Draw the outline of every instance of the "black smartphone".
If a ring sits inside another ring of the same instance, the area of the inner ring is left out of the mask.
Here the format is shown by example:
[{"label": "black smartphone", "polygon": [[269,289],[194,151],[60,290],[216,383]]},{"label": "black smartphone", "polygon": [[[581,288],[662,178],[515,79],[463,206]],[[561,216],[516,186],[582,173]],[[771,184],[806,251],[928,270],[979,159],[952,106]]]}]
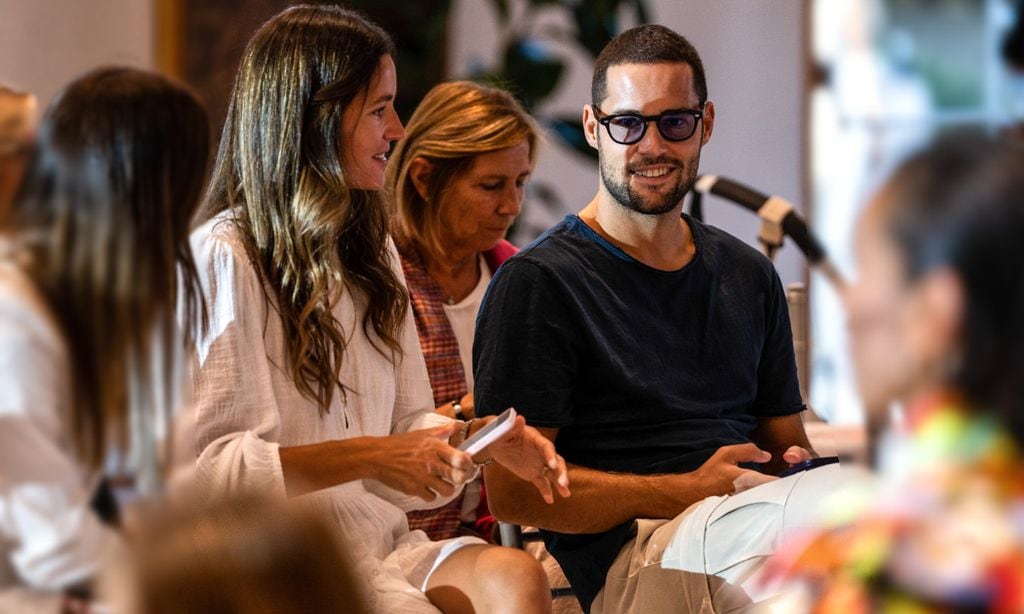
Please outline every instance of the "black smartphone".
[{"label": "black smartphone", "polygon": [[813,458],[796,464],[780,472],[777,477],[786,477],[804,471],[818,467],[838,463],[840,458],[837,456],[825,456],[823,457]]}]

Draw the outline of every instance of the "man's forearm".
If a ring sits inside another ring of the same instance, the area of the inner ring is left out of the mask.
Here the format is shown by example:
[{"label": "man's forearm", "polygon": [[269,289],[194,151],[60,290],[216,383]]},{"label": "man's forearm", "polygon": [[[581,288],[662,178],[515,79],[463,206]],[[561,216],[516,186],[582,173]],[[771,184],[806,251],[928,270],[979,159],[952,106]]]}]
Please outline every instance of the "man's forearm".
[{"label": "man's forearm", "polygon": [[699,486],[692,474],[668,475],[643,475],[610,473],[577,466],[569,466],[569,473],[572,495],[568,499],[556,495],[554,504],[545,503],[532,485],[519,479],[499,466],[489,466],[485,472],[489,504],[496,518],[503,521],[538,527],[565,533],[595,533],[605,531],[634,518],[673,518],[693,503],[712,493]]}]

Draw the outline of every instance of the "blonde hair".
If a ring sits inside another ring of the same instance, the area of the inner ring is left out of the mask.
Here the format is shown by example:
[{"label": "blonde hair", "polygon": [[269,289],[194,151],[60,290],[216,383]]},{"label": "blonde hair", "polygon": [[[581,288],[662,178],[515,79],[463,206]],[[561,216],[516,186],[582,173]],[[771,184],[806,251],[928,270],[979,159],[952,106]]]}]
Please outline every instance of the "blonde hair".
[{"label": "blonde hair", "polygon": [[[457,81],[440,84],[431,89],[418,106],[406,127],[406,137],[396,147],[387,170],[386,184],[394,210],[393,232],[401,239],[410,241],[428,254],[444,254],[440,233],[441,216],[445,194],[453,179],[467,170],[476,156],[514,146],[525,140],[529,143],[531,166],[535,160],[540,134],[537,124],[512,95],[503,90],[465,81]],[[425,197],[417,190],[410,175],[412,164],[416,158],[424,158],[432,164]]]}]

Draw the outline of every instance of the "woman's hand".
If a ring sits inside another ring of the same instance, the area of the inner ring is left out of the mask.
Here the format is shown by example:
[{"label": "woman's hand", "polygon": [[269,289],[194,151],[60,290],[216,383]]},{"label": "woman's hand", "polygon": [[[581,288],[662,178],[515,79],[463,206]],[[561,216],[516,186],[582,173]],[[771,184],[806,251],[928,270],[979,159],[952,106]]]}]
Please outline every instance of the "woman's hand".
[{"label": "woman's hand", "polygon": [[441,426],[393,435],[375,439],[379,444],[374,460],[376,468],[375,479],[396,490],[431,501],[438,495],[451,496],[458,486],[473,478],[476,472],[470,455],[448,445],[448,438],[462,427],[461,421]]},{"label": "woman's hand", "polygon": [[517,416],[514,425],[507,435],[484,449],[477,457],[491,458],[520,478],[534,484],[547,504],[554,503],[553,490],[557,490],[562,497],[570,497],[568,473],[564,459],[555,452],[554,444],[535,429],[526,425],[525,419],[521,416]]},{"label": "woman's hand", "polygon": [[474,397],[472,391],[462,397],[459,401],[461,408],[461,417],[455,415],[454,404],[450,402],[437,407],[434,412],[453,419],[469,420],[475,418]]}]

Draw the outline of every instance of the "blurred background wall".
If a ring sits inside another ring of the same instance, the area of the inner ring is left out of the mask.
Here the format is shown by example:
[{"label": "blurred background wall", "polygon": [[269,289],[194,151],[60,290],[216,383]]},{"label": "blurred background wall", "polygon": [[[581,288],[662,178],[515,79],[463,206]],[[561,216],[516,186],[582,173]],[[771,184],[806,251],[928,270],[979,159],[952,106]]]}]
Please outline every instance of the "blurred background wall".
[{"label": "blurred background wall", "polygon": [[153,69],[156,58],[156,5],[150,0],[0,0],[0,81],[35,94],[43,107],[63,84],[82,73],[101,64],[121,64]]},{"label": "blurred background wall", "polygon": [[[253,29],[288,3],[275,0],[0,0],[0,80],[37,94],[43,106],[62,84],[89,68],[108,62],[160,69],[188,82],[209,106],[216,125],[220,124],[238,57]],[[646,0],[646,20],[663,23],[690,37],[703,55],[719,117],[716,132],[702,159],[702,171],[732,176],[802,204],[803,127],[802,37],[804,2],[751,3],[746,0]],[[578,120],[582,105],[588,102],[592,57],[573,36],[572,11],[551,2],[468,0],[424,0],[382,8],[378,2],[351,1],[392,30],[406,56],[398,61],[404,118],[427,89],[442,78],[465,78],[502,67],[506,49],[502,37],[516,30],[540,56],[551,57],[562,65],[556,88],[535,103],[534,111]],[[550,207],[531,193],[515,239],[523,244],[567,212],[579,210],[593,195],[597,187],[594,163],[553,137],[541,154],[535,181],[552,191]],[[708,219],[753,242],[758,229],[754,217],[725,206],[708,208]],[[786,282],[803,279],[802,260],[790,249],[780,253],[779,269]],[[621,2],[617,26],[628,27],[638,22],[630,2]],[[510,16],[502,23],[498,7],[506,3]],[[532,4],[536,6],[527,25],[520,22]]]},{"label": "blurred background wall", "polygon": [[[502,84],[513,90],[541,120],[549,134],[512,239],[521,246],[568,212],[578,211],[597,191],[595,155],[581,140],[579,120],[582,106],[588,102],[593,57],[613,34],[641,22],[662,22],[691,39],[703,56],[717,113],[716,132],[703,154],[701,172],[727,176],[793,202],[808,217],[844,272],[850,275],[849,237],[856,215],[872,187],[906,153],[938,131],[964,128],[998,130],[1024,119],[1024,78],[1001,62],[999,44],[1014,22],[1022,0],[771,0],[425,0],[385,3],[374,0],[349,0],[392,32],[399,49],[399,114],[406,120],[422,95],[435,83],[449,78],[473,78]],[[218,132],[241,50],[257,25],[290,3],[284,0],[0,0],[0,81],[37,94],[43,106],[66,81],[96,65],[114,63],[159,69],[188,83],[208,106]],[[844,318],[836,294],[811,275],[811,403],[819,413],[838,423],[858,422],[861,415],[845,356]],[[706,219],[755,245],[759,223],[753,215],[712,198],[705,206]],[[791,245],[780,252],[776,263],[785,284],[809,278],[801,255]]]}]

